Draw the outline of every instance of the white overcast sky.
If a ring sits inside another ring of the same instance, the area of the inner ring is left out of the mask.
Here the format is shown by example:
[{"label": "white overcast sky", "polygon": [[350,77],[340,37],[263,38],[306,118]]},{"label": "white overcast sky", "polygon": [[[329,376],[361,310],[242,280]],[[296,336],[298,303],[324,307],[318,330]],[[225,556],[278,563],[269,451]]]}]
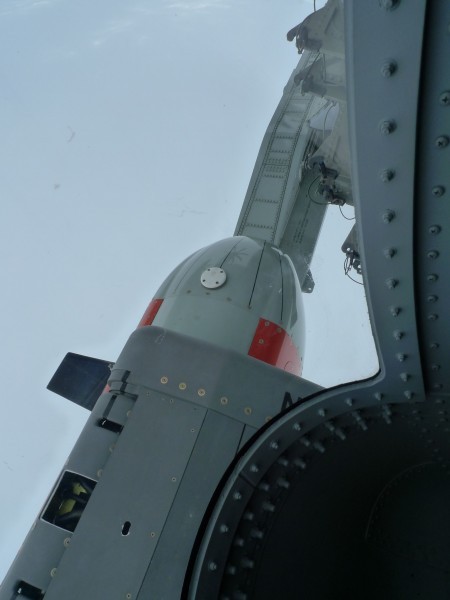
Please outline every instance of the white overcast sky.
[{"label": "white overcast sky", "polygon": [[[1,133],[0,158],[1,372],[2,382],[0,434],[0,581],[47,496],[86,419],[86,411],[47,391],[46,386],[67,350],[114,361],[157,288],[169,272],[191,252],[233,233],[262,137],[298,57],[294,46],[286,42],[285,33],[312,11],[312,0],[76,0],[2,0],[0,7],[0,113]],[[351,225],[335,213],[325,229],[313,271],[318,286],[306,303],[307,333],[304,377],[329,385],[366,376],[377,370],[362,288],[344,277],[340,247]]]}]

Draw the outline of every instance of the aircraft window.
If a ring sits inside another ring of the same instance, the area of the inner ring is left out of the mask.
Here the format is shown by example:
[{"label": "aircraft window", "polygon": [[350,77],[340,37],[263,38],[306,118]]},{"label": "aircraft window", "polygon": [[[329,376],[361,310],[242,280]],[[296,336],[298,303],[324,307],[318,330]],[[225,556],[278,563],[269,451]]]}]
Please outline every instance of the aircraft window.
[{"label": "aircraft window", "polygon": [[96,483],[95,481],[72,472],[66,471],[63,475],[46,508],[42,516],[43,520],[62,528],[73,533],[89,500]]}]

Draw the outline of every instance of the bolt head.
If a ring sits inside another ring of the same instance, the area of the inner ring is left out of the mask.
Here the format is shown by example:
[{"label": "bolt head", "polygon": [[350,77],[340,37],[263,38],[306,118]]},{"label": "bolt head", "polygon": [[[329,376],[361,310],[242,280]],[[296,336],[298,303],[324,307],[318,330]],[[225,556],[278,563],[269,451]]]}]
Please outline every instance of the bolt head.
[{"label": "bolt head", "polygon": [[390,77],[395,73],[397,69],[397,65],[395,61],[387,61],[382,64],[382,65],[380,70],[383,77],[389,78]]},{"label": "bolt head", "polygon": [[396,125],[395,121],[391,120],[384,120],[380,123],[379,128],[380,132],[385,135],[389,135],[390,134],[396,129]]},{"label": "bolt head", "polygon": [[396,249],[394,248],[389,248],[384,250],[384,256],[387,258],[393,258],[396,253]]},{"label": "bolt head", "polygon": [[395,217],[395,212],[391,210],[388,210],[384,212],[382,216],[382,220],[386,223],[390,223]]},{"label": "bolt head", "polygon": [[385,169],[380,172],[380,177],[381,181],[386,182],[384,183],[391,181],[395,176],[395,171],[391,169]]},{"label": "bolt head", "polygon": [[398,285],[398,280],[397,280],[393,278],[390,278],[386,280],[386,284],[387,288],[392,290],[393,289]]}]

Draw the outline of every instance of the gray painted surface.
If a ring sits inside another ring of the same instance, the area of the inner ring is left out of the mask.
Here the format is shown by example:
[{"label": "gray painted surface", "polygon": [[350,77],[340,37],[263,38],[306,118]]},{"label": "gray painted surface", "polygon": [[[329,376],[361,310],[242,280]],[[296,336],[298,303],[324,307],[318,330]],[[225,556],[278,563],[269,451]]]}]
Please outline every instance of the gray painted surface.
[{"label": "gray painted surface", "polygon": [[[439,100],[449,85],[445,60],[449,52],[450,7],[446,1],[424,2],[394,3],[346,3],[346,57],[353,188],[369,309],[380,358],[380,372],[369,380],[326,390],[238,353],[153,326],[135,331],[111,373],[111,391],[102,395],[66,467],[99,480],[68,546],[63,543],[68,533],[47,523],[38,522],[8,576],[1,597],[10,600],[18,580],[22,578],[45,591],[51,599],[178,597],[200,520],[212,495],[214,499],[201,530],[196,561],[187,579],[190,598],[249,598],[346,597],[447,598],[450,592],[448,569],[450,525],[450,495],[449,376],[445,368],[449,358],[448,266],[442,263],[449,250],[448,221],[449,148],[444,142],[450,134],[450,108]],[[123,426],[121,433],[108,431],[97,425],[103,417]],[[218,489],[213,490],[238,448],[242,449]],[[386,136],[379,122],[395,122],[396,128]],[[310,396],[308,401],[291,406],[285,399]],[[398,67],[386,78],[386,57]],[[47,551],[37,562],[32,557],[42,545]],[[419,45],[426,21],[424,48]],[[250,445],[244,444],[258,430]]]},{"label": "gray painted surface", "polygon": [[243,429],[242,424],[210,410],[206,416],[172,507],[167,517],[167,521],[139,593],[138,598],[154,598],[169,600],[180,596],[192,547],[207,506],[223,474],[236,453]]},{"label": "gray painted surface", "polygon": [[[124,598],[128,593],[135,597],[165,525],[169,510],[178,491],[206,413],[205,409],[153,393],[143,393],[137,400],[125,426],[116,443],[110,458],[104,466],[100,479],[77,527],[46,594],[50,600],[64,597],[68,600],[85,597]],[[121,534],[124,522],[131,523],[128,535]]]},{"label": "gray painted surface", "polygon": [[[292,408],[259,434],[232,472],[210,517],[191,580],[190,597],[251,598],[345,597],[448,598],[450,587],[448,571],[450,523],[448,474],[450,461],[449,394],[446,369],[441,366],[449,360],[448,266],[441,263],[448,250],[448,147],[435,142],[450,133],[450,108],[440,100],[449,84],[446,60],[449,50],[450,8],[448,2],[412,2],[370,3],[346,2],[346,55],[353,187],[369,309],[380,358],[381,372],[371,380],[324,391],[311,400]],[[396,129],[386,135],[379,124],[393,120]],[[221,533],[220,524],[227,521],[230,534],[227,540]],[[397,68],[388,72],[393,60]],[[425,27],[424,47],[420,46]]]},{"label": "gray painted surface", "polygon": [[297,377],[257,360],[234,351],[227,351],[217,346],[153,326],[136,330],[130,337],[111,374],[111,384],[112,388],[125,370],[130,370],[127,389],[133,390],[133,385],[138,383],[158,392],[202,406],[254,427],[260,427],[281,410],[285,393],[289,393],[293,401],[306,397],[320,390],[316,384]]},{"label": "gray painted surface", "polygon": [[[176,268],[157,292],[155,298],[164,299],[152,324],[202,340],[217,344],[224,348],[238,351],[244,354],[248,354],[260,319],[266,319],[282,327],[293,340],[300,358],[304,357],[305,329],[302,296],[295,269],[290,259],[271,244],[245,237],[231,237],[200,250]],[[201,283],[202,274],[210,267],[221,268],[227,277],[225,283],[213,289],[205,288]]]}]

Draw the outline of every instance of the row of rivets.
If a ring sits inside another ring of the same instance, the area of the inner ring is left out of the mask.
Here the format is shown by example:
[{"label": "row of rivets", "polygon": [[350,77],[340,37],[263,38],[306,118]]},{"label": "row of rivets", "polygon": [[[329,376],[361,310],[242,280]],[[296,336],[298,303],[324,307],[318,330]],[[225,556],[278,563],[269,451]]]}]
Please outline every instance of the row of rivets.
[{"label": "row of rivets", "polygon": [[[390,119],[383,119],[379,125],[380,134],[389,135],[395,131],[397,127],[396,121]],[[389,78],[397,72],[398,67],[396,62],[391,59],[382,64],[381,73],[384,77]],[[394,170],[390,168],[385,168],[380,173],[380,178],[383,182],[387,183],[393,180],[396,174]],[[380,7],[386,10],[391,10],[397,7],[399,3],[397,0],[379,0]],[[387,208],[382,215],[383,222],[387,224],[391,223],[395,219],[396,213],[392,210]],[[390,277],[385,280],[386,289],[393,290],[399,285],[399,280],[394,277]],[[386,259],[393,259],[397,253],[397,248],[393,247],[389,247],[384,249],[383,253]],[[396,328],[393,332],[393,336],[396,341],[401,341],[404,337],[404,332]],[[401,308],[397,306],[390,306],[389,309],[392,316],[397,318],[401,311]],[[407,359],[407,354],[400,352],[396,354],[397,360],[402,363]],[[436,195],[443,194],[443,189],[438,185],[433,192]],[[400,377],[405,382],[409,380],[410,376],[408,373],[401,373]],[[436,233],[440,232],[438,226],[432,226],[429,233]],[[445,144],[446,139],[439,139],[439,145]],[[412,392],[405,392],[405,397],[412,397]],[[444,97],[444,102],[450,100],[450,98]],[[353,414],[354,418],[357,413],[358,414],[356,410]],[[434,258],[434,251],[431,252]]]}]

